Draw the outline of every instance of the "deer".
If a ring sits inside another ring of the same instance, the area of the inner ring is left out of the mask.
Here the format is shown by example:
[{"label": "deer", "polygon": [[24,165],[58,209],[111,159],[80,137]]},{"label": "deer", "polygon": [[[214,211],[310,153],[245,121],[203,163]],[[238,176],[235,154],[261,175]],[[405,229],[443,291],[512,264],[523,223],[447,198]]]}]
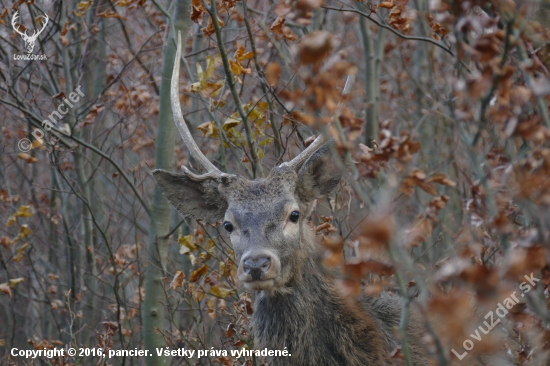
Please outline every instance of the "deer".
[{"label": "deer", "polygon": [[[289,356],[268,358],[269,365],[278,366],[390,365],[402,362],[391,358],[391,354],[401,344],[393,334],[400,321],[401,302],[399,297],[388,295],[376,298],[349,299],[338,290],[333,277],[323,270],[316,254],[320,245],[308,221],[317,199],[329,194],[340,182],[342,174],[331,153],[330,140],[321,134],[303,151],[293,159],[274,167],[266,178],[250,180],[238,175],[222,172],[200,151],[183,118],[178,92],[181,51],[181,41],[179,36],[171,84],[171,103],[175,124],[191,156],[203,173],[195,173],[182,165],[183,175],[157,169],[152,172],[153,178],[163,194],[178,211],[188,217],[214,223],[222,221],[236,256],[238,282],[255,294],[251,326],[257,349],[288,350]],[[421,320],[412,312],[407,327],[408,347],[413,365],[424,365],[428,363],[422,343]]]},{"label": "deer", "polygon": [[44,13],[45,20],[43,23],[42,29],[38,31],[35,30],[33,34],[29,37],[26,33],[26,29],[23,33],[19,29],[20,25],[16,25],[16,20],[19,16],[17,10],[12,17],[12,26],[15,31],[20,34],[23,39],[25,43],[26,52],[30,54],[33,52],[35,41],[45,28],[49,20],[48,14]]}]

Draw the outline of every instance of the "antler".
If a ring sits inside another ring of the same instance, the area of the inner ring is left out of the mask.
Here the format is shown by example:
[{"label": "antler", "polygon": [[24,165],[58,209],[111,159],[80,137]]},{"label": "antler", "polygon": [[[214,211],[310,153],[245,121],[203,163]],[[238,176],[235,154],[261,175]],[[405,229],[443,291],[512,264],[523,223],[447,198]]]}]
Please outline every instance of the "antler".
[{"label": "antler", "polygon": [[221,177],[225,174],[215,167],[200,150],[193,138],[186,124],[182,114],[179,96],[179,78],[181,51],[181,35],[179,30],[178,32],[177,50],[176,55],[171,82],[171,102],[175,124],[179,131],[181,136],[191,155],[195,160],[207,173],[202,175],[198,175],[191,172],[185,167],[181,167],[193,181],[201,181],[209,179],[216,179]]},{"label": "antler", "polygon": [[16,27],[16,23],[15,22],[18,17],[18,11],[16,11],[13,16],[12,19],[12,26],[16,32],[22,36],[27,37],[26,32],[25,30],[25,33],[21,32],[18,30],[19,26]]},{"label": "antler", "polygon": [[47,14],[45,12],[44,15],[46,19],[41,30],[37,32],[36,29],[33,34],[33,35],[28,38],[35,40],[42,32],[45,28],[49,20],[49,18]]},{"label": "antler", "polygon": [[281,167],[288,167],[293,169],[297,171],[307,160],[310,157],[318,150],[322,147],[324,143],[328,140],[325,134],[321,133],[308,147],[293,159],[291,161],[285,162],[279,165]]}]

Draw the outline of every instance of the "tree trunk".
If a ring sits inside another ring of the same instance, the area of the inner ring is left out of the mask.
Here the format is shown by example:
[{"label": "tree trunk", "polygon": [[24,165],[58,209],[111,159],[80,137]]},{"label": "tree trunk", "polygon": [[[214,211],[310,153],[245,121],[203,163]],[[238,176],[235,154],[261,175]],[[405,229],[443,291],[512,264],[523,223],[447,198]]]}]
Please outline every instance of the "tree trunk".
[{"label": "tree trunk", "polygon": [[[145,347],[152,356],[145,359],[148,366],[167,365],[170,360],[166,357],[158,357],[155,350],[166,345],[162,334],[155,329],[163,331],[165,323],[165,305],[168,301],[164,295],[164,283],[166,259],[169,243],[164,237],[170,231],[170,215],[172,207],[168,200],[163,196],[159,188],[155,186],[151,211],[151,222],[148,249],[148,261],[145,282],[145,302],[142,314],[144,322],[144,341]],[[190,0],[177,0],[175,4],[175,13],[171,27],[171,32],[165,49],[160,97],[159,119],[155,155],[155,167],[161,169],[172,170],[174,165],[174,152],[175,138],[177,134],[173,119],[170,101],[170,84],[176,48],[177,32],[181,31],[184,45],[185,45],[190,25]]]}]

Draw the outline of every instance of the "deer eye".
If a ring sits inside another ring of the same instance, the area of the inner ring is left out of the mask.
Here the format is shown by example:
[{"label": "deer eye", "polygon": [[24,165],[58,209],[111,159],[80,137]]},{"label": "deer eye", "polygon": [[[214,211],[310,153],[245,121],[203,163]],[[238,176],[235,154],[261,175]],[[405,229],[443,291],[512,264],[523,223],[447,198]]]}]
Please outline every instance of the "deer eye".
[{"label": "deer eye", "polygon": [[226,221],[223,224],[224,227],[230,234],[233,230],[233,226],[230,222]]},{"label": "deer eye", "polygon": [[300,213],[298,211],[294,211],[290,214],[289,218],[292,222],[297,223],[299,219]]}]

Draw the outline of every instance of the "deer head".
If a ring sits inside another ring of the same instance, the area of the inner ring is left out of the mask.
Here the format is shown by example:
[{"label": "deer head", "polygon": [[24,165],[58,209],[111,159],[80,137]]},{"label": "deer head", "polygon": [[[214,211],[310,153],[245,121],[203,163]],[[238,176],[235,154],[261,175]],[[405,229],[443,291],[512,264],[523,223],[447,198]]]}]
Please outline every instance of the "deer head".
[{"label": "deer head", "polygon": [[202,154],[186,125],[181,110],[178,91],[181,49],[181,40],[178,34],[178,45],[171,83],[171,101],[175,123],[188,149],[204,174],[196,174],[182,166],[183,174],[176,174],[159,169],[153,171],[154,179],[163,193],[177,210],[187,216],[212,222],[221,221],[230,238],[238,263],[238,278],[249,290],[265,290],[269,292],[281,290],[290,282],[300,276],[305,256],[309,254],[313,245],[313,232],[307,223],[316,199],[331,192],[340,181],[342,173],[337,167],[322,134],[301,153],[292,160],[273,168],[267,178],[251,180],[235,175],[221,172]]},{"label": "deer head", "polygon": [[17,10],[12,17],[12,26],[15,31],[22,36],[25,43],[26,53],[32,53],[37,38],[42,32],[45,28],[49,20],[48,14],[44,14],[45,20],[42,27],[37,33],[36,29],[33,34],[29,37],[26,33],[26,29],[24,32],[19,31],[20,25],[16,25],[16,19],[19,17]]}]

